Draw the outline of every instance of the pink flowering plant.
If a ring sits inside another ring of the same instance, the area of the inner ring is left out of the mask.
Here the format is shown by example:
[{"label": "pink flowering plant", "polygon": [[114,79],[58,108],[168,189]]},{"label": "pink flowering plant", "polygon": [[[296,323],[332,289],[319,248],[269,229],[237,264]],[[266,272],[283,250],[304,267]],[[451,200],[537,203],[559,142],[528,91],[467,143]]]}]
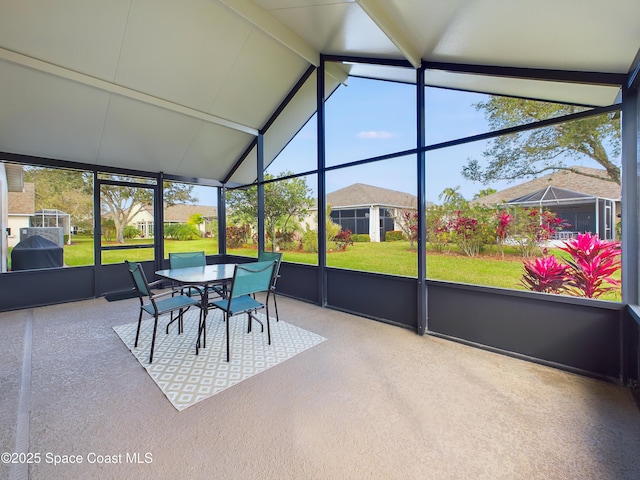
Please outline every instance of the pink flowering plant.
[{"label": "pink flowering plant", "polygon": [[566,223],[553,212],[546,210],[542,210],[535,208],[528,208],[518,207],[514,209],[513,219],[510,226],[511,239],[514,241],[516,247],[522,256],[528,258],[533,256],[540,251],[542,245],[547,241],[551,239],[554,233],[566,226]]},{"label": "pink flowering plant", "polygon": [[591,298],[598,298],[604,294],[612,291],[619,287],[621,283],[613,277],[620,268],[620,255],[621,251],[619,242],[600,240],[597,235],[586,234],[580,234],[574,239],[563,242],[564,246],[558,248],[570,255],[570,258],[563,259],[564,264],[559,263],[553,255],[524,261],[524,273],[521,282],[526,288],[533,291],[549,293],[566,293],[570,295]]},{"label": "pink flowering plant", "polygon": [[597,298],[606,293],[614,290],[620,286],[620,282],[612,276],[622,267],[620,258],[621,250],[619,242],[600,240],[597,236],[586,233],[577,235],[575,239],[564,242],[564,246],[559,248],[571,255],[571,259],[565,260],[570,267],[570,275],[567,284],[577,295],[589,298]]},{"label": "pink flowering plant", "polygon": [[557,294],[567,292],[567,272],[570,266],[559,263],[553,255],[545,257],[537,258],[523,261],[525,272],[520,282],[528,289],[537,292],[552,293]]}]

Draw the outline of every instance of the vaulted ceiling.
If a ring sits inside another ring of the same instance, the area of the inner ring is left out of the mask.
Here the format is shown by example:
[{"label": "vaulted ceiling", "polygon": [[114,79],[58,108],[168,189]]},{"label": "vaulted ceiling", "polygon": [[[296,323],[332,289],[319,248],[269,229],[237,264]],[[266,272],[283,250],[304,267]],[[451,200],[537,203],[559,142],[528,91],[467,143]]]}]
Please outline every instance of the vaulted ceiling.
[{"label": "vaulted ceiling", "polygon": [[[408,69],[347,62],[333,62],[325,71],[325,95],[349,80],[348,75],[415,82],[415,69],[427,61],[425,76],[427,85],[591,105],[606,105],[615,101],[621,89],[614,82],[632,69],[640,46],[640,3],[636,0],[536,0],[252,0],[3,0],[0,4],[0,151],[104,166],[119,167],[241,184],[253,182],[256,177],[256,152],[252,145],[259,131],[264,131],[265,161],[267,165],[316,110],[315,70],[321,54],[407,61]],[[595,83],[524,79],[514,78],[509,68],[603,73]],[[481,75],[460,65],[508,67],[500,77]],[[294,88],[297,93],[265,132],[264,128]]]}]

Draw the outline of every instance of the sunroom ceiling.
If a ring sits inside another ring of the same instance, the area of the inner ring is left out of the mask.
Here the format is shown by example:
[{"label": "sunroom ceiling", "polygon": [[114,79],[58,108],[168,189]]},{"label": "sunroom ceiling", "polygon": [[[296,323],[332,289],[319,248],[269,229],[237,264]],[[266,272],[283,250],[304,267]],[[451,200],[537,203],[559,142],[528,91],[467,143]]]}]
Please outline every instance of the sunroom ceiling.
[{"label": "sunroom ceiling", "polygon": [[[0,5],[0,151],[113,167],[119,167],[240,184],[253,182],[256,177],[256,153],[252,145],[259,131],[264,131],[265,161],[267,166],[315,110],[315,74],[307,75],[309,68],[319,65],[320,54],[405,60],[414,67],[429,62],[625,74],[631,70],[640,45],[640,3],[635,0],[527,1],[499,0],[468,1],[402,0],[186,0],[179,2],[164,0],[56,0],[5,0]],[[425,76],[429,85],[601,106],[614,101],[620,88],[609,85],[586,85],[481,76],[467,72],[428,69]],[[327,70],[325,95],[345,81],[347,74],[415,82],[414,68],[393,69],[361,64],[342,64]],[[308,78],[274,123],[265,131],[268,121],[302,78]]]}]

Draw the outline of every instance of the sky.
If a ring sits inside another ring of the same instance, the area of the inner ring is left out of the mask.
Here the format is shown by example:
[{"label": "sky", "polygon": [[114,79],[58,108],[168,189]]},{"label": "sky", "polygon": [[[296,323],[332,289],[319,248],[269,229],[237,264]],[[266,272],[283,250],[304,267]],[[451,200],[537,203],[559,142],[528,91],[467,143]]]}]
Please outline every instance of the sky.
[{"label": "sky", "polygon": [[[348,86],[339,88],[326,103],[326,165],[331,166],[394,152],[416,148],[415,86],[355,78],[350,78]],[[486,99],[484,95],[430,88],[426,92],[427,145],[439,142],[486,132],[488,128],[482,112],[475,109],[473,104]],[[459,187],[460,194],[469,199],[486,186],[465,180],[460,172],[469,158],[481,158],[485,143],[478,143],[450,148],[440,152],[427,153],[427,199],[435,202],[443,189]],[[416,194],[415,155],[327,173],[327,192],[359,182],[409,193]],[[314,117],[299,133],[266,171],[275,175],[286,170],[301,172],[314,169],[316,160],[316,126]],[[503,182],[502,189],[509,185]]]},{"label": "sky", "polygon": [[[326,102],[326,165],[331,166],[413,148],[416,144],[415,101],[415,86],[389,82],[383,82],[351,77],[347,86],[341,86]],[[474,104],[489,99],[486,95],[435,88],[426,88],[426,132],[427,145],[488,132],[489,128],[483,112],[475,108]],[[476,142],[427,153],[427,201],[442,203],[437,199],[445,188],[456,188],[468,200],[483,189],[490,187],[499,191],[514,184],[503,181],[485,185],[464,179],[461,173],[463,167],[471,158],[480,160],[489,142]],[[327,172],[327,193],[356,183],[361,183],[416,194],[415,155],[334,171]],[[266,170],[275,176],[284,171],[299,173],[316,169],[316,121],[314,116]],[[315,194],[317,180],[314,175],[306,180]],[[208,199],[212,195],[200,195],[200,204],[211,204]],[[586,162],[586,166],[597,166]]]}]

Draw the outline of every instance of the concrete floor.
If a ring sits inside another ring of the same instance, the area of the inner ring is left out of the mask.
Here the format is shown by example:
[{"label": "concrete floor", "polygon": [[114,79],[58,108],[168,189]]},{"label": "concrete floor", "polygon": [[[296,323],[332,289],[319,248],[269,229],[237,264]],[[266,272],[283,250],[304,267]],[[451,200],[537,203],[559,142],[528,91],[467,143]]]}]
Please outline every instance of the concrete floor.
[{"label": "concrete floor", "polygon": [[327,341],[287,361],[178,413],[114,332],[112,326],[137,320],[137,299],[109,303],[102,299],[0,314],[0,423],[0,452],[12,452],[22,448],[31,452],[31,466],[0,463],[0,479],[71,479],[498,479],[640,479],[640,412],[631,392],[624,388],[451,342],[285,298],[279,298],[280,318],[326,337]]}]

